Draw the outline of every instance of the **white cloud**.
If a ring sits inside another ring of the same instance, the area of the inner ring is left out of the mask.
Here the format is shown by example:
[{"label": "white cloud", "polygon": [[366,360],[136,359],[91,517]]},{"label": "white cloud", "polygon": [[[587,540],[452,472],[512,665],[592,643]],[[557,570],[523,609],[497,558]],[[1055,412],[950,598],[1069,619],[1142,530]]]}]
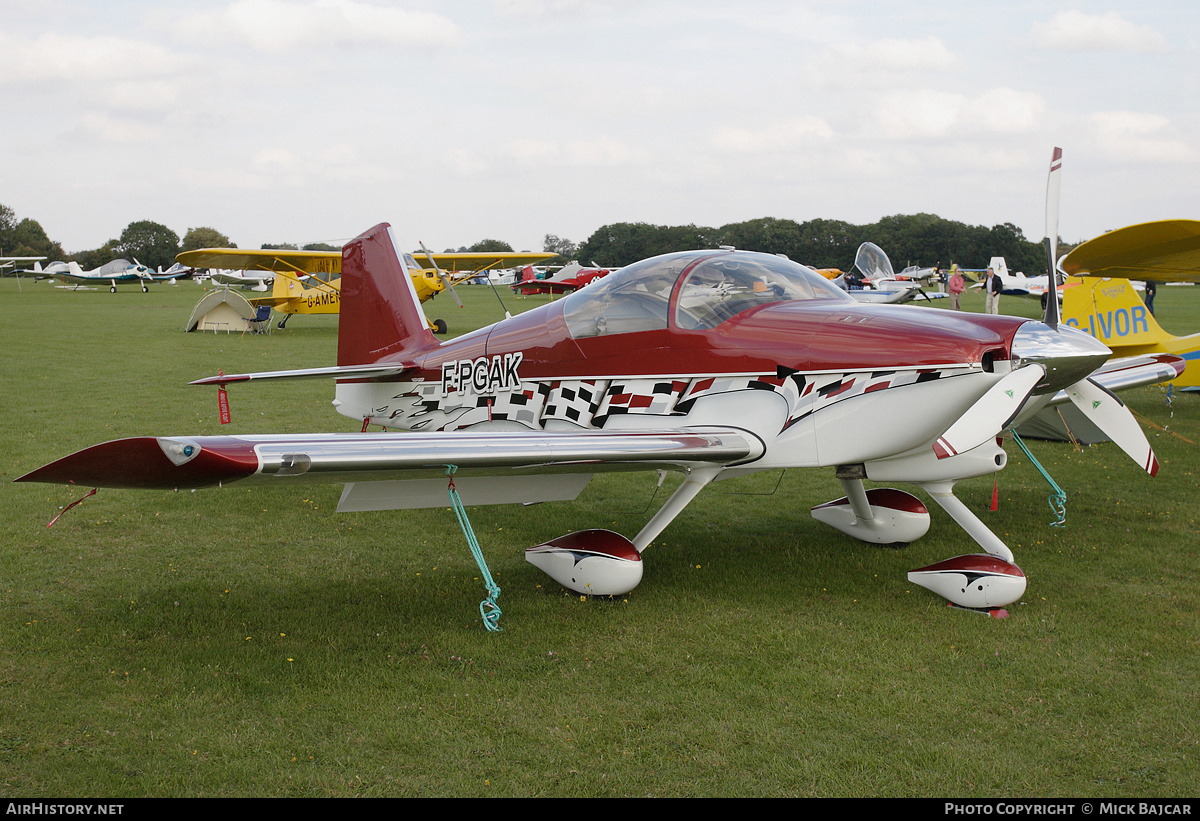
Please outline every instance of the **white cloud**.
[{"label": "white cloud", "polygon": [[78,122],[80,127],[100,140],[110,143],[145,143],[152,142],[160,138],[162,130],[133,119],[120,117],[104,112],[90,112],[81,116]]},{"label": "white cloud", "polygon": [[1090,15],[1078,10],[1066,10],[1055,15],[1047,22],[1034,24],[1030,32],[1038,46],[1060,51],[1123,51],[1139,53],[1163,53],[1171,50],[1165,37],[1149,26],[1136,24],[1125,19],[1115,12],[1110,12],[1100,15]]},{"label": "white cloud", "polygon": [[1182,140],[1171,136],[1170,122],[1166,117],[1129,111],[1112,111],[1093,114],[1090,118],[1093,138],[1097,149],[1107,159],[1123,162],[1194,163],[1200,157],[1196,149]]},{"label": "white cloud", "polygon": [[745,153],[778,152],[797,149],[815,142],[825,142],[833,138],[833,130],[826,121],[816,117],[803,117],[755,130],[731,127],[720,128],[713,135],[712,142],[716,147],[730,152]]},{"label": "white cloud", "polygon": [[50,82],[72,83],[77,82],[109,82],[158,78],[182,72],[189,63],[187,59],[156,44],[123,37],[103,36],[83,37],[57,33],[45,33],[29,42],[7,37],[0,38],[0,51],[4,56],[4,67],[0,74],[0,82],[27,83]]},{"label": "white cloud", "polygon": [[920,39],[881,39],[860,44],[851,42],[835,43],[813,54],[803,73],[804,80],[834,87],[865,87],[890,86],[907,81],[915,75],[924,73],[947,74],[962,68],[962,58],[953,52],[936,35]]},{"label": "white cloud", "polygon": [[256,49],[273,54],[286,54],[301,48],[355,46],[400,46],[425,49],[453,45],[459,37],[459,29],[450,19],[438,14],[401,9],[350,0],[311,0],[307,3],[288,0],[236,0],[219,13],[190,18],[183,26],[186,35],[206,37],[231,35]]},{"label": "white cloud", "polygon": [[598,137],[586,140],[565,140],[520,138],[507,143],[502,150],[511,158],[524,164],[582,168],[606,168],[626,165],[639,161],[642,155],[641,151],[624,142],[608,137]]},{"label": "white cloud", "polygon": [[922,39],[880,39],[862,45],[848,43],[831,45],[828,50],[828,57],[835,61],[840,69],[869,72],[882,71],[943,71],[950,70],[961,64],[961,58],[955,54],[937,37],[930,36]]},{"label": "white cloud", "polygon": [[998,133],[1029,133],[1041,126],[1046,110],[1046,104],[1041,96],[1032,92],[1023,92],[1007,88],[990,89],[964,105],[962,116],[963,123],[968,127]]},{"label": "white cloud", "polygon": [[961,124],[961,113],[968,100],[964,95],[927,89],[889,93],[880,102],[877,115],[881,136],[899,139],[940,137],[947,136]]},{"label": "white cloud", "polygon": [[1037,128],[1046,108],[1044,100],[1038,94],[997,87],[973,96],[927,89],[894,92],[883,97],[878,107],[878,122],[882,136],[904,139],[937,138],[984,133],[1027,133]]}]

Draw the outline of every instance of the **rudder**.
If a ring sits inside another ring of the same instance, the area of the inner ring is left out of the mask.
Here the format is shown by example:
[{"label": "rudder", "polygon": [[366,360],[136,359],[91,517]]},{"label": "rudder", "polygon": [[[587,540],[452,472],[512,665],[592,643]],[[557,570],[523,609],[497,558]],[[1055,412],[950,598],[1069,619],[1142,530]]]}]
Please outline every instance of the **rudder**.
[{"label": "rudder", "polygon": [[1064,288],[1063,303],[1063,320],[1067,325],[1083,330],[1110,347],[1162,344],[1171,337],[1158,324],[1128,279],[1077,278],[1068,278],[1068,287]]},{"label": "rudder", "polygon": [[438,346],[439,342],[430,330],[410,275],[396,246],[389,223],[380,223],[345,245],[342,252],[342,278],[337,361],[339,366],[375,363],[386,357]]}]

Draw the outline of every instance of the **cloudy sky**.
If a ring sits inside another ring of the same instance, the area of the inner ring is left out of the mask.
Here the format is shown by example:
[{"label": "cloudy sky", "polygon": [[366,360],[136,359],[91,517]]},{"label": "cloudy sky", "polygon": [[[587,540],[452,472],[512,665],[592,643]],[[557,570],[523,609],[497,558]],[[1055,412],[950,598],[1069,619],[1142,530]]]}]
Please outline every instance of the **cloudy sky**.
[{"label": "cloudy sky", "polygon": [[971,224],[1015,223],[1032,239],[1042,238],[1046,171],[1053,146],[1065,149],[1060,234],[1071,242],[1138,221],[1200,215],[1200,4],[1189,2],[981,2],[742,0],[736,3],[672,0],[123,0],[0,0],[0,202],[37,221],[70,252],[96,248],[136,219],[163,222],[182,236],[189,227],[213,226],[244,248],[271,242],[342,241],[381,221],[392,222],[401,241],[441,249],[493,238],[538,251],[547,233],[580,242],[608,221],[718,225],[764,216],[871,223],[885,215],[928,212]]}]

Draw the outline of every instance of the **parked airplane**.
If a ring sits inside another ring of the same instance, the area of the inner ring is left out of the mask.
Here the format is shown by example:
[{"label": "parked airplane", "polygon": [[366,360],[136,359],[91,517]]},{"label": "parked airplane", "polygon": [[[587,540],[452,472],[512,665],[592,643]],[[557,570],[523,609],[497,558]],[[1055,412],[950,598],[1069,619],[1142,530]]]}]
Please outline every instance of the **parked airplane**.
[{"label": "parked airplane", "polygon": [[1087,332],[1110,347],[1118,357],[1164,353],[1182,357],[1186,363],[1185,371],[1172,383],[1177,390],[1200,391],[1200,333],[1177,337],[1162,329],[1135,290],[1131,277],[1162,282],[1200,282],[1200,220],[1170,220],[1133,225],[1107,233],[1079,245],[1060,260],[1060,269],[1071,275],[1063,299],[1064,322]]},{"label": "parked airplane", "polygon": [[521,280],[511,285],[513,291],[524,296],[543,293],[556,294],[570,293],[598,279],[608,275],[613,269],[581,266],[578,262],[572,262],[556,272],[553,276],[543,279],[538,279],[532,266],[525,266],[522,270]]},{"label": "parked airplane", "polygon": [[[915,310],[907,307],[859,304],[806,267],[772,255],[727,250],[679,252],[642,261],[557,301],[443,343],[431,334],[405,260],[386,224],[370,229],[342,249],[343,300],[336,367],[210,377],[193,383],[213,385],[272,378],[334,376],[338,413],[401,433],[136,437],[93,446],[33,471],[16,480],[133,488],[197,488],[240,482],[284,486],[306,481],[345,482],[339,511],[446,507],[448,473],[466,505],[574,499],[596,471],[678,471],[684,482],[632,540],[606,530],[582,530],[529,549],[526,558],[569,589],[588,594],[619,594],[634,588],[642,576],[641,554],[704,487],[718,479],[783,468],[823,468],[841,483],[845,497],[813,508],[811,515],[860,541],[904,544],[925,534],[930,516],[920,499],[896,488],[864,488],[864,481],[913,483],[925,490],[988,554],[918,571],[916,580],[969,607],[1002,606],[1021,594],[1025,582],[1009,548],[952,493],[956,481],[1001,471],[1007,460],[998,435],[1065,389],[1074,403],[1152,476],[1159,464],[1129,409],[1088,377],[1111,356],[1107,347],[1076,329],[1012,317]],[[959,594],[946,582],[1003,569]],[[903,415],[905,425],[879,426],[876,421]]]},{"label": "parked airplane", "polygon": [[134,260],[132,263],[124,259],[115,259],[95,269],[86,272],[74,261],[64,263],[56,262],[44,269],[36,261],[32,272],[37,279],[48,278],[58,278],[77,286],[100,284],[109,284],[111,292],[115,293],[119,284],[134,282],[139,283],[143,292],[148,292],[148,283],[175,280],[179,274],[171,273],[157,273]]},{"label": "parked airplane", "polygon": [[[1000,275],[1002,283],[1002,295],[1041,299],[1047,291],[1048,277],[1044,275],[1029,277],[1020,272],[1014,274],[1010,273],[1004,257],[996,256],[990,259],[988,269],[993,270]],[[980,273],[978,269],[960,269],[960,271],[976,273],[980,274],[980,281],[970,287],[978,290],[986,287],[986,269]]]},{"label": "parked airplane", "polygon": [[[176,257],[179,262],[198,268],[236,268],[247,274],[257,271],[271,274],[273,285],[271,296],[252,300],[254,304],[267,305],[285,315],[278,325],[283,328],[291,314],[331,314],[340,312],[341,271],[342,257],[341,252],[279,250],[275,249],[245,250],[230,248],[210,248],[181,253]],[[420,257],[429,263],[430,268],[418,264],[416,255],[407,253],[405,263],[422,302],[428,300],[445,290],[452,290],[455,281],[469,278],[489,269],[541,261],[555,257],[553,253],[479,252],[430,253],[422,250]],[[447,324],[438,318],[430,325],[438,333],[446,333]]]},{"label": "parked airplane", "polygon": [[[922,290],[922,279],[917,276],[901,278],[897,277],[887,254],[874,243],[863,242],[856,253],[855,268],[860,274],[854,279],[859,283],[858,287],[844,274],[833,280],[857,301],[881,304],[894,304],[912,301],[917,295],[926,296]],[[914,267],[910,270],[915,276],[924,270],[932,273],[932,269],[918,269]]]}]

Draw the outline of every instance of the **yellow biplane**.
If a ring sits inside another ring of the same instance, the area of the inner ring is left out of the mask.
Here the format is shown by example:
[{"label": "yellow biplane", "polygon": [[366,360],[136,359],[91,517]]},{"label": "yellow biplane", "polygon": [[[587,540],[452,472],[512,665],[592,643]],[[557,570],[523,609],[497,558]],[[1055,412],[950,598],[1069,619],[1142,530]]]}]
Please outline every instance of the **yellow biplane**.
[{"label": "yellow biplane", "polygon": [[1112,231],[1081,244],[1060,260],[1059,267],[1070,276],[1063,289],[1062,314],[1065,323],[1089,333],[1111,348],[1117,357],[1164,353],[1182,357],[1187,364],[1183,374],[1172,382],[1178,390],[1200,391],[1200,333],[1176,337],[1161,328],[1129,280],[1200,283],[1200,220],[1167,220],[1134,225]]},{"label": "yellow biplane", "polygon": [[[278,325],[282,328],[291,314],[321,314],[340,313],[341,251],[308,251],[272,249],[246,250],[231,248],[206,248],[180,253],[176,259],[188,267],[272,272],[274,276],[272,295],[249,300],[255,305],[268,305],[286,316]],[[423,303],[447,289],[457,299],[453,285],[495,269],[530,265],[553,258],[557,254],[542,252],[461,252],[431,253],[423,250],[416,254],[404,254],[404,263],[410,274],[419,299]],[[436,333],[446,333],[446,322],[438,318],[429,324]]]}]

